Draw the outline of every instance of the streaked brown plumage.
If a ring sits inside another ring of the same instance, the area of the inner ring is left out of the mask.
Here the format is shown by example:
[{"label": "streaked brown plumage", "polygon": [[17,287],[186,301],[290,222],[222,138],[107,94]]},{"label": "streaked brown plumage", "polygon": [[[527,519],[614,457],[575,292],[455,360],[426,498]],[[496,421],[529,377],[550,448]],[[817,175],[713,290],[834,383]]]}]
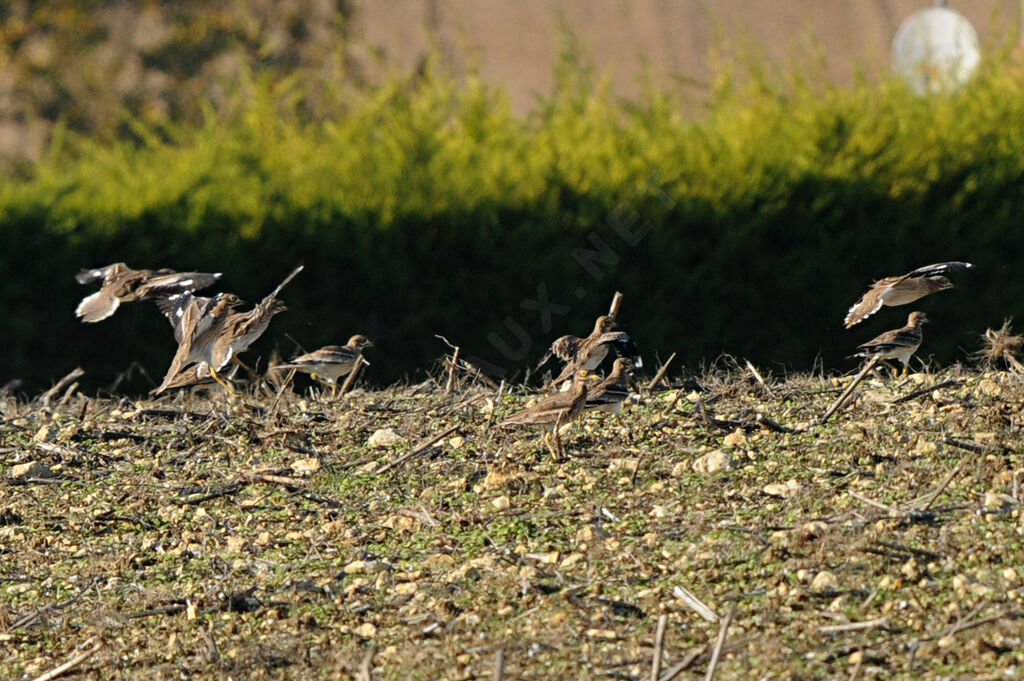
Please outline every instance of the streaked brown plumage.
[{"label": "streaked brown plumage", "polygon": [[116,263],[102,268],[83,270],[75,277],[80,284],[102,282],[100,290],[84,298],[76,308],[76,315],[87,323],[95,323],[113,315],[121,303],[160,297],[201,289],[213,284],[221,277],[221,273],[177,272],[169,269],[149,270],[133,270],[123,263]]},{"label": "streaked brown plumage", "polygon": [[199,377],[205,369],[209,376],[208,350],[222,331],[226,321],[240,300],[232,294],[219,294],[211,298],[196,297],[189,293],[182,293],[158,303],[161,309],[171,321],[178,347],[162,383],[152,393],[159,394],[181,383],[181,374],[188,374],[191,364],[194,376]]},{"label": "streaked brown plumage", "polygon": [[[172,390],[190,387],[195,387],[203,385],[219,383],[210,373],[208,364],[203,363],[189,365],[167,381],[164,390]],[[231,380],[239,367],[237,366],[230,366],[226,373],[221,375],[222,380]]]},{"label": "streaked brown plumage", "polygon": [[227,384],[222,382],[218,375],[232,360],[237,360],[237,355],[245,351],[265,331],[274,315],[285,310],[285,305],[276,298],[280,292],[304,267],[299,266],[267,296],[251,310],[241,313],[234,312],[225,299],[219,300],[211,306],[201,307],[195,299],[184,299],[179,347],[163,382],[153,393],[158,394],[167,389],[166,385],[190,363],[205,364],[209,367],[211,376],[227,390],[233,392]]},{"label": "streaked brown plumage", "polygon": [[289,362],[275,366],[274,370],[293,369],[308,373],[315,379],[325,379],[332,387],[332,395],[335,391],[338,379],[349,374],[360,361],[365,361],[362,357],[363,350],[374,345],[366,336],[358,334],[352,336],[344,346],[330,345],[294,358]]},{"label": "streaked brown plumage", "polygon": [[[570,423],[581,414],[587,401],[588,387],[585,380],[576,376],[571,390],[546,397],[538,401],[532,406],[513,414],[498,424],[501,427],[526,425],[546,428],[551,427],[551,431],[545,434],[545,442],[555,459],[561,459],[562,449],[559,429],[564,425]],[[555,445],[550,444],[549,437],[554,439]]]},{"label": "streaked brown plumage", "polygon": [[589,336],[583,339],[571,335],[560,337],[552,344],[549,354],[545,356],[544,361],[552,354],[563,360],[566,364],[561,373],[554,379],[554,383],[560,383],[571,377],[580,370],[593,371],[601,364],[611,348],[615,350],[617,354],[630,358],[635,366],[642,367],[642,362],[635,344],[625,332],[614,330],[615,326],[614,320],[608,316],[599,316],[595,322],[593,330]]},{"label": "streaked brown plumage", "polygon": [[853,356],[862,357],[877,357],[882,360],[895,358],[901,361],[905,373],[910,359],[920,346],[923,339],[921,325],[929,320],[922,312],[914,311],[909,314],[907,323],[904,327],[886,332],[867,342],[859,345],[861,351]]},{"label": "streaked brown plumage", "polygon": [[921,267],[901,276],[886,277],[873,283],[869,289],[849,310],[844,320],[845,328],[851,328],[879,310],[883,306],[896,306],[908,304],[932,293],[953,288],[953,284],[943,275],[973,268],[973,264],[954,261],[929,265]]},{"label": "streaked brown plumage", "polygon": [[589,390],[585,406],[587,410],[594,409],[608,413],[617,414],[621,410],[622,404],[629,398],[629,373],[632,367],[632,363],[629,359],[621,357],[614,361],[610,374]]}]

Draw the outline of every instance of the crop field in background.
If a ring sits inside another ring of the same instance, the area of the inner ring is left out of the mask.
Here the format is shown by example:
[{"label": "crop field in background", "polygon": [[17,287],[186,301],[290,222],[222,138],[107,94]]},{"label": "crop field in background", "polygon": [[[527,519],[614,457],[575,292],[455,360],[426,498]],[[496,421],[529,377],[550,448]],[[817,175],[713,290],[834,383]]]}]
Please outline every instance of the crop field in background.
[{"label": "crop field in background", "polygon": [[[565,434],[566,461],[552,461],[535,431],[488,428],[531,398],[517,390],[500,392],[465,375],[447,393],[445,378],[382,390],[358,390],[335,402],[287,393],[228,399],[220,390],[151,401],[87,398],[73,391],[30,401],[0,397],[0,678],[29,680],[71,660],[66,679],[648,679],[656,650],[661,650],[661,678],[703,679],[723,630],[715,679],[997,679],[1018,677],[1024,668],[1024,579],[1020,477],[1024,381],[1019,374],[960,367],[919,373],[901,381],[874,376],[858,386],[853,402],[824,426],[814,424],[847,382],[800,374],[758,381],[739,365],[722,364],[705,374],[646,391],[618,417],[587,413],[581,427]],[[656,647],[660,617],[666,626]]]}]

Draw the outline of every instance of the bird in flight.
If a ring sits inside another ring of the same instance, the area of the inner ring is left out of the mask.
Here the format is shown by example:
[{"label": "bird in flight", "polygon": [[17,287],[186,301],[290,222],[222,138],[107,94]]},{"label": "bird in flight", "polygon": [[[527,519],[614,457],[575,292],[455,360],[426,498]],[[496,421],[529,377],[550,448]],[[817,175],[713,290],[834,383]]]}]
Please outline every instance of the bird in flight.
[{"label": "bird in flight", "polygon": [[117,263],[104,267],[80,271],[75,280],[84,285],[101,282],[100,290],[84,298],[76,308],[76,316],[86,323],[95,323],[113,315],[121,303],[152,298],[161,298],[188,291],[194,291],[210,286],[221,277],[221,273],[177,272],[169,269],[149,270],[133,270],[123,263]]},{"label": "bird in flight", "polygon": [[932,293],[953,288],[953,284],[944,275],[969,269],[973,267],[972,263],[952,261],[924,266],[903,275],[887,277],[874,282],[869,289],[848,311],[844,321],[845,328],[851,328],[879,310],[883,306],[896,306],[908,304]]}]

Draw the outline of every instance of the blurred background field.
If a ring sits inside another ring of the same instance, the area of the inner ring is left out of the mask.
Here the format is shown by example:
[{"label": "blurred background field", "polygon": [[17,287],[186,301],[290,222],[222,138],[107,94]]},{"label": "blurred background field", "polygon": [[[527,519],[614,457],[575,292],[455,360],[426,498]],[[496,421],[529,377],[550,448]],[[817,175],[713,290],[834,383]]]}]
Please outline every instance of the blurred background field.
[{"label": "blurred background field", "polygon": [[[931,318],[921,353],[943,363],[963,359],[985,328],[1017,314],[1024,292],[1018,265],[1024,197],[1024,85],[1015,2],[971,3],[962,9],[982,32],[984,63],[975,81],[958,93],[919,100],[887,72],[889,38],[903,16],[922,5],[908,2],[858,3],[715,3],[715,15],[698,3],[525,3],[515,17],[457,2],[13,2],[0,9],[0,315],[5,323],[0,382],[18,379],[35,391],[80,364],[94,388],[107,387],[134,366],[120,390],[146,391],[162,374],[175,348],[166,324],[150,305],[126,306],[112,319],[87,328],[73,318],[75,302],[88,292],[72,279],[78,268],[122,260],[133,266],[224,271],[223,287],[255,302],[299,261],[308,267],[284,294],[291,312],[276,319],[258,349],[265,358],[275,343],[285,356],[363,332],[378,342],[369,380],[385,384],[426,367],[446,349],[433,335],[442,334],[497,373],[521,371],[555,335],[585,332],[616,289],[626,294],[621,320],[644,348],[692,366],[729,352],[772,367],[845,369],[854,345],[905,320],[904,310],[886,310],[851,332],[841,330],[843,313],[872,279],[938,260],[969,260],[979,267],[956,281],[958,289],[920,302]],[[561,306],[548,327],[531,301],[545,296]]]}]

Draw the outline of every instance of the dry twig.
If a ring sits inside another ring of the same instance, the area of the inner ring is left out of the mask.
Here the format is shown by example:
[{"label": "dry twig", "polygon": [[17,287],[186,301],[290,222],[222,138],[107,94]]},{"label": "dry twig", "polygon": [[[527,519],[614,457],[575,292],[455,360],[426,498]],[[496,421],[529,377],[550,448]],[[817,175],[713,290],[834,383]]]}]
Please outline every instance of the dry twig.
[{"label": "dry twig", "polygon": [[664,643],[665,631],[667,623],[667,615],[661,614],[658,619],[655,638],[650,681],[659,681],[662,660],[664,649]]},{"label": "dry twig", "polygon": [[[61,665],[36,677],[33,681],[49,681],[62,675],[83,662],[99,651],[102,646],[102,641],[97,641],[90,648],[76,655]],[[78,647],[79,649],[88,645],[94,641],[94,636]]]},{"label": "dry twig", "polygon": [[867,361],[862,369],[855,377],[851,383],[835,402],[832,404],[819,421],[820,424],[825,424],[833,414],[841,408],[857,386],[865,377],[868,373],[880,360],[879,355],[874,355]]},{"label": "dry twig", "polygon": [[648,391],[653,390],[664,377],[667,371],[669,366],[676,356],[674,351],[664,363],[654,377],[648,383],[646,387]]},{"label": "dry twig", "polygon": [[384,464],[374,471],[374,475],[379,475],[391,470],[399,467],[409,460],[420,454],[439,441],[457,430],[460,426],[457,424],[425,441],[409,452],[403,455],[391,462]]},{"label": "dry twig", "polygon": [[721,623],[719,633],[705,677],[705,681],[710,681],[714,678],[715,672],[720,660],[720,657],[734,613],[734,609],[730,609]]}]

